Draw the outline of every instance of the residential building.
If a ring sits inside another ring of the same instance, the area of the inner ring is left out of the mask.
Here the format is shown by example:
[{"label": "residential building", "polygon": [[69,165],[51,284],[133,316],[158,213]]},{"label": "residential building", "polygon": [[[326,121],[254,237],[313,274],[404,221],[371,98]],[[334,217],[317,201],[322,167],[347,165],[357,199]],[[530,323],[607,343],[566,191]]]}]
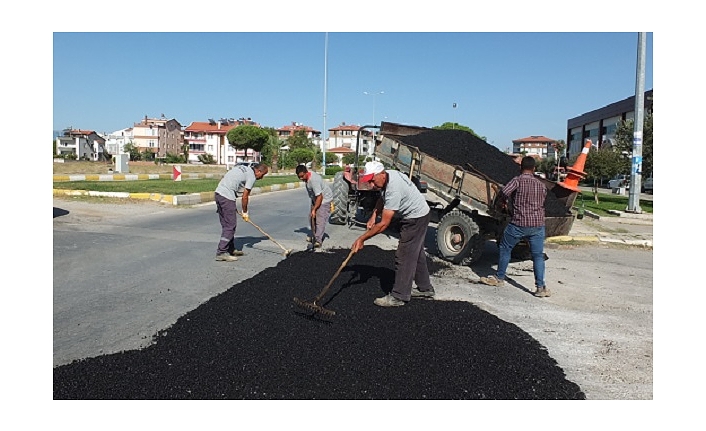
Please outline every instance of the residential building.
[{"label": "residential building", "polygon": [[166,119],[162,113],[161,118],[148,118],[146,115],[143,120],[133,125],[133,142],[140,152],[149,152],[154,153],[156,158],[164,158],[167,154],[182,155],[183,151],[184,140],[181,123],[174,119]]},{"label": "residential building", "polygon": [[249,148],[247,155],[244,150],[237,150],[229,144],[227,137],[228,131],[235,127],[242,125],[253,125],[259,127],[261,126],[249,118],[240,118],[236,120],[232,118],[222,118],[219,120],[210,119],[205,122],[193,122],[184,129],[184,138],[185,144],[188,144],[189,152],[188,163],[199,162],[199,156],[209,154],[213,157],[217,164],[224,165],[229,169],[237,163],[243,161],[260,161],[260,153]]},{"label": "residential building", "polygon": [[125,153],[124,146],[133,142],[133,128],[125,128],[111,133],[106,135],[102,135],[106,141],[106,149],[109,154],[114,155]]},{"label": "residential building", "polygon": [[342,158],[347,154],[351,154],[355,152],[351,148],[343,147],[335,147],[327,150],[327,152],[332,153],[336,156],[336,160],[331,160],[327,159],[326,162],[327,165],[337,165],[343,167],[343,163]]},{"label": "residential building", "polygon": [[[326,144],[326,151],[330,152],[334,149],[343,148],[350,149],[353,153],[357,150],[356,146],[358,141],[358,134],[361,126],[357,125],[347,125],[342,122],[339,126],[329,129],[329,134],[328,141]],[[360,140],[361,147],[360,150],[360,154],[370,156],[374,152],[374,148],[372,134],[370,130],[364,130]]]},{"label": "residential building", "polygon": [[517,154],[522,154],[532,156],[539,158],[546,158],[549,154],[550,149],[555,140],[542,136],[529,136],[524,138],[513,140],[513,144],[512,153]]},{"label": "residential building", "polygon": [[67,129],[63,131],[63,136],[56,137],[56,155],[74,154],[78,160],[103,161],[107,161],[108,157],[105,146],[105,139],[94,131],[90,130],[81,130]]},{"label": "residential building", "polygon": [[310,127],[297,122],[293,122],[289,125],[283,126],[277,129],[276,129],[279,140],[283,143],[290,137],[294,135],[298,131],[304,131],[308,139],[310,139],[312,143],[322,149],[321,142],[321,132]]},{"label": "residential building", "polygon": [[[567,125],[567,150],[570,155],[575,155],[581,152],[586,140],[590,139],[595,147],[611,146],[619,122],[635,118],[635,95],[619,101],[612,103],[601,108],[583,114],[568,120]],[[643,108],[645,113],[652,112],[653,108],[653,89],[644,92],[644,101]]]}]

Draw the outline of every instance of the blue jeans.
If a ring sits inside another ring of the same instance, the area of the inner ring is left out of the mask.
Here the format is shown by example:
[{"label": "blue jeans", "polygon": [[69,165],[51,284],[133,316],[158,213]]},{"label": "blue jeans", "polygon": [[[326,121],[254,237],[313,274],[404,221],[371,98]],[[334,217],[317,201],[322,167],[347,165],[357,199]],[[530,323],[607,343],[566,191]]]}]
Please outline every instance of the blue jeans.
[{"label": "blue jeans", "polygon": [[545,263],[543,250],[545,238],[545,227],[522,227],[510,223],[505,227],[499,248],[499,258],[497,274],[498,279],[504,280],[506,276],[506,271],[511,258],[511,250],[523,239],[527,240],[529,244],[533,263],[533,271],[535,279],[535,287],[540,288],[545,287],[545,282],[544,278],[545,270]]}]

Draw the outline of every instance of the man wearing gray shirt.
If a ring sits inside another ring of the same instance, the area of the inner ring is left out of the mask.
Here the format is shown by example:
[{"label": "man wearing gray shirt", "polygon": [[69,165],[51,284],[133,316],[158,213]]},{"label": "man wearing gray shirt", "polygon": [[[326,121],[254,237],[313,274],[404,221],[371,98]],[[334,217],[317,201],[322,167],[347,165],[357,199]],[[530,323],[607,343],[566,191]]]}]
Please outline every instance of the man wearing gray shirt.
[{"label": "man wearing gray shirt", "polygon": [[236,200],[238,196],[242,195],[241,200],[242,216],[245,221],[249,221],[248,209],[249,195],[255,181],[264,177],[268,172],[268,166],[261,163],[253,167],[237,165],[227,172],[219,182],[214,195],[220,222],[222,229],[221,236],[217,248],[216,261],[236,261],[238,256],[244,255],[242,251],[235,250],[234,237],[237,224],[237,211]]},{"label": "man wearing gray shirt", "polygon": [[[432,298],[435,294],[430,279],[424,247],[425,236],[431,213],[425,198],[410,179],[399,171],[385,169],[381,163],[373,161],[366,163],[364,173],[361,174],[360,181],[372,183],[376,189],[381,190],[381,196],[372,215],[367,223],[367,231],[354,242],[351,249],[354,253],[363,248],[366,240],[384,231],[390,224],[394,216],[400,217],[400,239],[395,255],[395,279],[393,289],[388,295],[375,299],[374,304],[384,307],[404,306],[413,297]],[[413,289],[413,281],[417,287]],[[377,222],[378,215],[381,220]]]},{"label": "man wearing gray shirt", "polygon": [[[330,215],[330,206],[333,199],[333,194],[330,185],[324,181],[322,176],[316,172],[308,170],[305,165],[298,165],[295,171],[299,179],[305,182],[305,186],[311,202],[309,216],[310,226],[312,218],[315,220],[315,229],[311,234],[314,238],[313,248],[319,248],[322,244],[326,225]],[[310,237],[307,241],[311,241]]]}]

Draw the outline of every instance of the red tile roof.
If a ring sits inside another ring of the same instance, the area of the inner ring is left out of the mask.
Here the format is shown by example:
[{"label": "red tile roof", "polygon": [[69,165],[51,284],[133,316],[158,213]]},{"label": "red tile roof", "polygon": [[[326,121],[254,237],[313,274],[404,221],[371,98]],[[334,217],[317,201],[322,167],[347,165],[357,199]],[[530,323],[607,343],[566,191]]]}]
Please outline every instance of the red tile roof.
[{"label": "red tile roof", "polygon": [[511,141],[514,143],[551,143],[555,142],[555,140],[544,136],[531,136],[519,139],[518,139]]},{"label": "red tile roof", "polygon": [[351,153],[355,152],[350,148],[346,147],[333,147],[335,148],[328,149],[327,152],[338,153]]}]

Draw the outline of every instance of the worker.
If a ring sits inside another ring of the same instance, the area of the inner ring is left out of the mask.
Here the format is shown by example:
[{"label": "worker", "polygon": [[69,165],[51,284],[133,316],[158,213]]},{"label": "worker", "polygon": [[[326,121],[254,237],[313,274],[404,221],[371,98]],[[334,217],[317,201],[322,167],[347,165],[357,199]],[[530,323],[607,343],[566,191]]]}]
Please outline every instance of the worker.
[{"label": "worker", "polygon": [[309,213],[309,225],[315,229],[307,239],[308,242],[313,243],[310,248],[320,248],[322,244],[326,225],[329,219],[331,202],[333,199],[333,194],[330,185],[324,181],[322,176],[316,172],[308,170],[305,165],[298,165],[295,170],[299,179],[305,183],[305,187],[311,201],[311,205]]},{"label": "worker", "polygon": [[532,156],[524,156],[521,161],[521,173],[509,181],[500,191],[496,201],[500,207],[510,212],[510,221],[505,228],[499,246],[499,259],[496,276],[480,277],[481,283],[493,286],[503,286],[507,268],[511,258],[512,249],[523,239],[528,241],[532,258],[536,290],[533,294],[538,297],[548,297],[551,293],[546,287],[544,278],[545,270],[544,248],[545,234],[545,211],[544,207],[547,191],[546,187],[534,174],[536,162]]},{"label": "worker", "polygon": [[[424,247],[427,227],[430,220],[431,211],[424,197],[407,175],[395,170],[386,170],[379,161],[366,162],[364,171],[360,177],[360,181],[373,184],[373,190],[381,190],[381,195],[367,223],[367,231],[356,239],[351,248],[354,253],[362,249],[366,240],[386,230],[395,216],[400,218],[399,244],[395,253],[395,278],[392,291],[384,297],[377,298],[373,301],[377,306],[388,307],[404,306],[413,297],[433,298],[435,294],[430,279]],[[412,288],[414,282],[417,288]]]},{"label": "worker", "polygon": [[244,254],[241,250],[235,250],[234,238],[237,222],[237,210],[236,199],[241,195],[241,202],[242,216],[245,221],[249,221],[248,208],[249,196],[256,180],[262,179],[267,174],[269,169],[266,164],[261,163],[254,166],[236,165],[226,173],[220,181],[215,191],[215,200],[222,230],[216,253],[216,261],[235,261]]}]

